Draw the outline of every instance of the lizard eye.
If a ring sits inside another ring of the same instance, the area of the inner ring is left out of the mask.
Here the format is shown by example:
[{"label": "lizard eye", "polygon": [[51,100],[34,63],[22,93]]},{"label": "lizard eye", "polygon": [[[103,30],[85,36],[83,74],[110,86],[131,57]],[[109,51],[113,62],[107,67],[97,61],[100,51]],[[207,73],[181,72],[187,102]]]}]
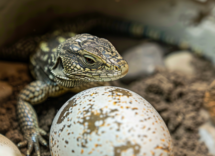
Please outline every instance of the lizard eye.
[{"label": "lizard eye", "polygon": [[88,56],[84,56],[85,61],[87,64],[91,64],[91,65],[95,63],[95,61],[92,57]]}]

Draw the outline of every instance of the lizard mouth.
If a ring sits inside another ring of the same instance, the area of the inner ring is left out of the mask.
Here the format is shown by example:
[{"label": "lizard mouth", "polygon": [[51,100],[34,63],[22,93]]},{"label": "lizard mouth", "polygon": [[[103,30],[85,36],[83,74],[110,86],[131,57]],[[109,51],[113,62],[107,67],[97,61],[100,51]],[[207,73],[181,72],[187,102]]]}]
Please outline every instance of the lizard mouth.
[{"label": "lizard mouth", "polygon": [[97,81],[95,82],[104,81],[111,81],[116,80],[124,76],[128,71],[128,64],[126,63],[122,65],[121,66],[115,73],[95,73],[91,74],[81,73],[73,72],[75,73],[65,73],[65,69],[63,63],[63,61],[61,57],[58,57],[56,62],[54,66],[51,68],[51,72],[55,77],[55,81],[60,85],[67,88],[74,87],[79,85],[84,82]]}]

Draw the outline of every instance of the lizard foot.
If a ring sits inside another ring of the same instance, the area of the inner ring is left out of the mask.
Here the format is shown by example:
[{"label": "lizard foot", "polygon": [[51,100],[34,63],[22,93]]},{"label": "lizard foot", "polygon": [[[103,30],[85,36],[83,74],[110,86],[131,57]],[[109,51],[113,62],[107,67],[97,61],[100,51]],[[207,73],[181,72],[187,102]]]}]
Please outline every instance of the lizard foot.
[{"label": "lizard foot", "polygon": [[40,156],[39,141],[42,145],[46,146],[48,145],[45,139],[43,139],[42,135],[47,135],[47,133],[43,130],[39,128],[32,128],[30,129],[26,129],[24,132],[24,136],[25,140],[17,144],[19,145],[16,146],[21,147],[23,147],[27,145],[28,144],[27,156],[30,156],[31,153],[33,149],[33,146],[37,155],[38,156]]}]

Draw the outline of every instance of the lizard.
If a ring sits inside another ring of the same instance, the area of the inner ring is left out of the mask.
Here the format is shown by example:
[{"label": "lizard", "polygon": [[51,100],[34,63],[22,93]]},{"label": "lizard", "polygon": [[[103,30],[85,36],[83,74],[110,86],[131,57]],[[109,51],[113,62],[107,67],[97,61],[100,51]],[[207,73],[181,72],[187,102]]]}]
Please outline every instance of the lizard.
[{"label": "lizard", "polygon": [[[34,38],[33,43],[27,41],[23,44],[34,47],[35,52],[30,55],[30,67],[32,75],[34,76],[36,80],[32,82],[23,89],[18,96],[17,109],[17,114],[21,129],[24,135],[24,141],[18,143],[18,147],[23,147],[28,145],[27,156],[30,156],[34,147],[37,156],[40,156],[39,143],[47,147],[47,142],[42,136],[48,134],[38,126],[38,121],[36,113],[32,106],[44,102],[49,97],[54,97],[59,96],[67,92],[72,91],[83,90],[79,87],[97,86],[104,82],[116,80],[126,75],[128,71],[128,64],[120,55],[116,49],[108,40],[84,33],[85,34],[79,34],[74,36],[74,33],[64,33],[61,31],[55,31],[54,33],[48,34],[39,38],[39,45],[37,49],[35,43],[38,38]],[[24,50],[29,51],[26,45],[21,49]],[[22,52],[18,50],[17,52]],[[16,43],[20,44],[21,42]]]},{"label": "lizard", "polygon": [[37,156],[40,156],[39,142],[43,145],[47,146],[47,142],[42,137],[42,135],[46,135],[46,132],[39,128],[36,113],[31,105],[38,104],[44,101],[49,97],[59,96],[69,91],[73,91],[77,92],[82,90],[81,86],[96,86],[95,82],[111,81],[123,77],[128,71],[128,65],[119,54],[110,42],[104,39],[87,34],[85,34],[74,36],[70,31],[81,32],[95,26],[108,30],[137,37],[145,36],[157,40],[159,39],[170,44],[177,44],[181,49],[189,48],[186,42],[174,41],[169,37],[159,33],[142,24],[111,18],[103,18],[97,17],[95,18],[84,19],[74,22],[57,25],[52,29],[58,29],[60,30],[53,33],[47,33],[46,35],[26,38],[22,39],[9,47],[0,48],[1,59],[10,56],[28,58],[30,54],[31,71],[36,80],[31,83],[22,90],[18,98],[17,109],[17,114],[20,122],[21,128],[24,133],[25,141],[18,144],[18,147],[22,147],[28,145],[27,155],[29,156],[34,146]]},{"label": "lizard", "polygon": [[[73,91],[75,87],[77,87],[85,83],[96,82],[110,81],[118,79],[124,76],[128,71],[128,64],[119,54],[111,43],[105,39],[96,37],[89,34],[82,34],[66,39],[68,35],[60,36],[51,37],[50,41],[41,43],[39,48],[36,53],[32,55],[30,59],[32,72],[36,79],[22,90],[18,98],[17,111],[18,116],[22,131],[24,132],[25,141],[18,144],[19,147],[24,146],[28,143],[27,155],[30,155],[33,145],[38,156],[40,155],[39,148],[39,142],[44,145],[48,145],[41,135],[46,135],[46,132],[39,128],[36,114],[30,104],[34,105],[43,102],[49,97],[55,97],[69,91]],[[53,43],[57,41],[61,42],[56,49],[56,43]]]}]

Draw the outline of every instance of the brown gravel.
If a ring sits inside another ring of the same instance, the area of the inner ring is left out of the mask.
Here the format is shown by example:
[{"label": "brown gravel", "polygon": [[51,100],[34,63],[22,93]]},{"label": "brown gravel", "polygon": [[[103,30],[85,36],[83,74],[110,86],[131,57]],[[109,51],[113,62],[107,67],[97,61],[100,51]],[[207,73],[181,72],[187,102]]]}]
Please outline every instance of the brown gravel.
[{"label": "brown gravel", "polygon": [[128,88],[142,96],[153,105],[163,118],[169,129],[174,142],[174,150],[175,156],[209,156],[208,150],[205,144],[199,142],[198,127],[205,122],[205,118],[200,113],[203,103],[204,94],[208,86],[215,76],[214,69],[212,65],[206,61],[195,58],[193,64],[199,74],[192,78],[177,72],[171,72],[165,69],[157,69],[157,72],[152,76],[133,83]]},{"label": "brown gravel", "polygon": [[[193,63],[199,73],[195,77],[189,78],[180,73],[174,72],[170,72],[165,69],[158,69],[155,74],[147,78],[142,79],[133,83],[126,87],[134,91],[145,98],[147,100],[156,108],[163,118],[169,129],[173,139],[175,148],[174,149],[175,156],[209,156],[208,150],[204,144],[199,142],[198,127],[205,122],[204,118],[199,111],[202,109],[204,92],[215,77],[215,71],[210,63],[196,58]],[[0,132],[10,138],[15,143],[17,143],[23,139],[18,122],[17,121],[15,108],[16,104],[16,98],[19,91],[27,84],[33,80],[28,73],[27,65],[23,64],[17,69],[12,69],[16,72],[5,72],[8,70],[4,70],[4,73],[0,72],[0,80],[9,84],[12,88],[13,92],[4,102],[0,103]],[[55,114],[63,103],[74,94],[69,93],[56,99],[49,98],[44,104],[35,106],[39,119],[40,127],[49,132],[50,127]],[[49,156],[50,154],[48,148],[40,146],[42,152],[41,156]],[[27,148],[22,148],[21,152],[25,153]],[[44,138],[48,141],[48,136]]]}]

